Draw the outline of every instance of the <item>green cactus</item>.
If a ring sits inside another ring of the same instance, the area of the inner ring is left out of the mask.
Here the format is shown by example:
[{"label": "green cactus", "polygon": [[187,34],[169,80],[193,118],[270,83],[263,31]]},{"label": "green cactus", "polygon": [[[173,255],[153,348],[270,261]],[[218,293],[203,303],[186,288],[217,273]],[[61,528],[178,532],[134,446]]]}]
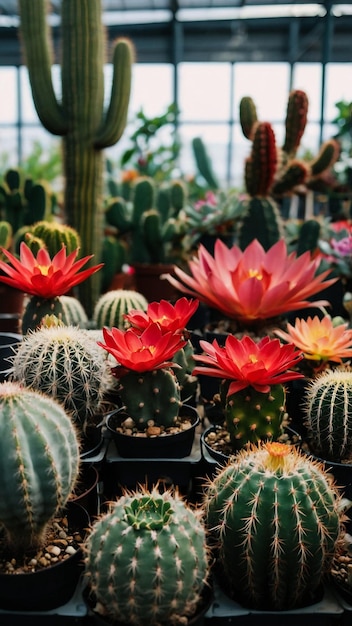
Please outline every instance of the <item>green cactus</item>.
[{"label": "green cactus", "polygon": [[[69,254],[81,246],[80,236],[76,230],[66,224],[62,224],[56,221],[51,221],[41,220],[43,221],[36,222],[28,231],[31,237],[42,241],[51,258],[58,252],[59,252],[63,245],[65,246],[67,256]],[[28,243],[27,236],[24,240]]]},{"label": "green cactus", "polygon": [[47,525],[56,514],[63,509],[74,488],[79,473],[79,445],[75,429],[69,417],[59,403],[36,391],[26,389],[14,382],[0,383],[0,447],[1,469],[0,494],[0,522],[8,545],[14,550],[13,554],[20,553],[28,549],[39,547],[45,540]]},{"label": "green cactus", "polygon": [[256,107],[252,97],[246,96],[241,99],[239,109],[239,114],[241,127],[243,134],[247,139],[251,139],[253,131],[258,120]]},{"label": "green cactus", "polygon": [[239,225],[238,236],[239,245],[243,251],[254,239],[258,240],[265,250],[269,250],[284,234],[284,225],[277,206],[275,202],[269,197],[265,198],[254,197],[241,202],[244,213]]},{"label": "green cactus", "polygon": [[40,391],[62,403],[66,411],[70,413],[74,422],[83,433],[92,416],[100,412],[105,392],[109,389],[111,380],[110,375],[110,369],[106,361],[105,354],[98,346],[94,339],[85,330],[72,326],[61,326],[43,327],[24,336],[19,349],[13,357],[13,379],[31,389]]},{"label": "green cactus", "polygon": [[[279,384],[271,386],[269,393],[262,393],[257,391],[252,387],[248,387],[231,395],[227,395],[220,389],[220,396],[225,398],[225,416],[227,428],[229,433],[232,446],[235,451],[242,449],[249,443],[257,444],[262,441],[269,440],[277,440],[283,432],[283,421],[285,414],[285,407],[286,395],[284,387]],[[227,390],[228,386],[228,381],[224,381],[220,386]]]},{"label": "green cactus", "polygon": [[129,326],[124,317],[131,309],[139,309],[143,311],[147,311],[148,303],[144,295],[138,292],[130,290],[124,290],[122,289],[109,291],[100,297],[95,306],[93,314],[93,321],[97,329],[101,329],[105,326],[109,328],[115,327],[123,329]]},{"label": "green cactus", "polygon": [[239,602],[257,610],[273,610],[277,611],[297,608],[305,602],[314,602],[314,596],[330,568],[340,530],[339,496],[322,468],[302,453],[288,445],[276,442],[263,444],[250,450],[244,450],[237,455],[232,463],[223,468],[208,485],[204,505],[208,527],[218,550],[216,556],[226,592]]},{"label": "green cactus", "polygon": [[11,247],[13,231],[12,227],[10,223],[6,221],[0,221],[0,246],[1,248],[5,248],[7,250]]},{"label": "green cactus", "polygon": [[305,422],[310,446],[313,453],[327,460],[338,462],[351,458],[352,448],[352,370],[343,370],[325,371],[310,382],[306,389],[304,403]]},{"label": "green cactus", "polygon": [[[35,108],[44,127],[51,133],[62,136],[63,148],[63,165],[65,221],[80,234],[82,245],[82,257],[93,253],[96,259],[100,259],[103,236],[103,150],[115,144],[120,139],[126,124],[131,82],[131,67],[133,59],[133,45],[125,37],[117,40],[113,53],[113,77],[110,102],[104,111],[105,33],[101,18],[102,11],[101,0],[86,3],[79,0],[64,0],[61,4],[61,40],[62,60],[61,64],[62,96],[60,102],[56,96],[51,73],[53,58],[51,40],[46,16],[49,0],[19,0],[20,28]],[[100,291],[100,277],[94,276],[80,287],[80,299],[89,316]]]},{"label": "green cactus", "polygon": [[82,305],[78,299],[74,297],[66,295],[62,295],[59,299],[63,308],[63,317],[65,321],[65,325],[70,326],[77,326],[81,328],[87,328],[89,324],[88,317]]},{"label": "green cactus", "polygon": [[46,215],[50,214],[49,204],[47,200],[47,192],[44,186],[39,183],[34,184],[33,180],[27,177],[25,182],[19,169],[10,169],[5,172],[3,179],[3,183],[0,187],[0,213],[3,219],[11,224],[13,235],[22,227],[31,225],[37,221],[44,219]]},{"label": "green cactus", "polygon": [[160,494],[156,489],[150,492],[143,490],[124,495],[111,505],[109,511],[95,522],[86,543],[85,577],[98,603],[103,607],[104,613],[114,621],[142,626],[173,625],[184,623],[195,613],[207,580],[209,566],[204,527],[198,514],[187,505],[177,494],[173,495],[168,491]]},{"label": "green cactus", "polygon": [[195,362],[193,357],[194,353],[194,349],[190,340],[188,340],[186,346],[180,350],[177,351],[173,358],[173,362],[177,364],[180,367],[175,368],[175,375],[178,381],[180,388],[181,403],[187,403],[196,396],[198,388],[198,378],[192,375],[192,372],[195,366]]},{"label": "green cactus", "polygon": [[192,145],[193,153],[196,163],[199,172],[206,182],[209,188],[213,190],[219,189],[220,185],[214,172],[208,155],[203,140],[199,137],[195,137],[192,141]]},{"label": "green cactus", "polygon": [[294,90],[289,93],[286,115],[285,126],[285,137],[282,149],[285,154],[290,159],[294,158],[299,147],[307,122],[308,107],[309,103],[306,93],[300,90]]},{"label": "green cactus", "polygon": [[318,220],[314,219],[304,221],[299,230],[297,245],[297,254],[298,256],[309,250],[309,251],[314,252],[318,249],[319,239],[321,230],[321,226]]},{"label": "green cactus", "polygon": [[30,331],[37,330],[41,326],[43,318],[48,315],[54,315],[59,320],[65,324],[69,323],[65,316],[65,311],[60,297],[46,299],[36,296],[31,296],[26,303],[23,313],[21,323],[21,330],[23,335],[27,335]]},{"label": "green cactus", "polygon": [[141,373],[129,371],[119,379],[120,383],[118,390],[120,397],[128,415],[133,419],[137,429],[142,430],[146,429],[150,420],[153,420],[155,425],[167,428],[174,426],[178,417],[181,404],[181,395],[179,383],[174,373],[171,369],[159,369]]}]

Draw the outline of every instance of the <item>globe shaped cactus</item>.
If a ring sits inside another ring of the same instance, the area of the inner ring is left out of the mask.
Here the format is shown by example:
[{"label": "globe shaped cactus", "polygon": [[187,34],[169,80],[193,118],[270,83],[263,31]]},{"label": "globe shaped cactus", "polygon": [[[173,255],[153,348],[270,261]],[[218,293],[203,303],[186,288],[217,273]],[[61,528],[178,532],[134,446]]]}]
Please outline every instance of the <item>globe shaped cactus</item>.
[{"label": "globe shaped cactus", "polygon": [[223,468],[209,485],[204,503],[208,528],[213,539],[218,547],[217,558],[223,572],[223,581],[227,593],[251,608],[263,610],[284,610],[297,607],[312,600],[332,562],[336,545],[340,532],[339,497],[320,465],[290,446],[276,442],[269,442],[238,453],[234,462]]},{"label": "globe shaped cactus", "polygon": [[79,470],[79,444],[75,429],[70,418],[59,403],[36,391],[26,389],[14,382],[5,382],[0,384],[0,523],[4,530],[6,541],[15,553],[40,546],[44,539],[47,526],[50,521],[65,505],[74,488]]},{"label": "globe shaped cactus", "polygon": [[198,606],[208,573],[208,550],[206,545],[205,530],[198,513],[191,509],[177,494],[173,495],[167,490],[161,494],[155,489],[149,493],[146,489],[121,496],[116,503],[112,504],[109,512],[96,521],[86,543],[86,579],[97,600],[97,607],[114,621],[141,626],[167,625],[187,623],[187,617],[193,615]]},{"label": "globe shaped cactus", "polygon": [[97,329],[101,329],[105,326],[110,327],[116,327],[122,329],[126,328],[130,325],[123,316],[133,309],[138,309],[145,311],[148,306],[148,302],[142,293],[131,290],[126,290],[120,289],[118,290],[112,290],[107,292],[100,297],[95,306],[93,313],[93,319]]}]

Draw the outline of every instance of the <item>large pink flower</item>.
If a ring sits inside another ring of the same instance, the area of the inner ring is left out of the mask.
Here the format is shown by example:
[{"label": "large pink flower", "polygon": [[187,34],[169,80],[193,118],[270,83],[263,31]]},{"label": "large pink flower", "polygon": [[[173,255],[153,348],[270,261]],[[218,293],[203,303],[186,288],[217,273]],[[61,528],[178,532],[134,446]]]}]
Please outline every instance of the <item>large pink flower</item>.
[{"label": "large pink flower", "polygon": [[197,257],[189,261],[190,275],[176,266],[174,271],[178,279],[168,274],[168,279],[178,290],[198,299],[229,317],[250,324],[258,320],[269,319],[298,309],[315,306],[325,306],[329,303],[323,300],[313,302],[307,300],[309,298],[335,282],[337,278],[325,280],[331,269],[317,274],[320,259],[312,259],[309,251],[297,257],[295,252],[288,254],[285,241],[281,239],[266,252],[256,239],[243,251],[236,245],[229,249],[219,238],[215,243],[214,257],[200,244]]},{"label": "large pink flower", "polygon": [[79,284],[101,268],[105,264],[100,264],[78,273],[81,268],[91,259],[93,255],[87,256],[76,261],[78,249],[66,256],[66,250],[64,246],[52,259],[46,249],[40,249],[35,257],[28,246],[22,241],[20,248],[20,260],[2,247],[2,252],[10,263],[0,261],[0,268],[6,275],[0,277],[0,282],[10,285],[30,295],[45,299],[50,299],[65,294],[73,287]]},{"label": "large pink flower", "polygon": [[[113,356],[121,367],[136,372],[143,372],[166,368],[173,366],[172,358],[176,352],[185,346],[186,344],[181,335],[170,332],[163,332],[158,324],[152,323],[140,334],[135,332],[134,328],[130,328],[125,331],[113,327],[112,329],[103,328],[103,335],[105,343],[99,342],[97,343]],[[113,370],[114,374],[118,376],[125,373],[122,368],[120,373],[118,367]]]},{"label": "large pink flower", "polygon": [[149,326],[151,322],[158,323],[163,331],[182,332],[184,331],[190,319],[197,309],[199,304],[199,300],[194,300],[183,297],[178,300],[173,304],[166,300],[160,300],[160,302],[153,302],[148,305],[146,312],[134,309],[124,316],[127,321],[135,328],[142,330]]},{"label": "large pink flower", "polygon": [[229,395],[247,387],[251,386],[259,392],[268,393],[271,386],[292,380],[302,378],[302,374],[289,370],[303,358],[301,354],[293,344],[282,345],[278,339],[262,338],[257,344],[250,336],[244,336],[240,339],[230,334],[226,339],[224,347],[220,347],[216,339],[211,343],[201,340],[200,345],[205,354],[199,355],[194,355],[194,359],[204,365],[193,370],[193,375],[204,374],[232,381],[228,390]]}]

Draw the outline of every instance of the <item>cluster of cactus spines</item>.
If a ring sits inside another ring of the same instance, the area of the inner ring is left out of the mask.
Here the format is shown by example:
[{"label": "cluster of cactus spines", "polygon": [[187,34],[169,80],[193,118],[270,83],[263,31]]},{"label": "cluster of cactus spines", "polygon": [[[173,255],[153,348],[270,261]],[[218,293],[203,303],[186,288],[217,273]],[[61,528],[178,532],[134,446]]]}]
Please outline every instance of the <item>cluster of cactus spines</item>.
[{"label": "cluster of cactus spines", "polygon": [[146,489],[124,495],[116,502],[110,505],[110,510],[95,522],[86,542],[85,575],[88,584],[104,614],[115,621],[141,626],[172,625],[184,623],[197,611],[209,572],[209,559],[204,526],[198,512],[190,507],[179,496],[168,491],[159,494],[156,488],[149,493]]},{"label": "cluster of cactus spines", "polygon": [[72,296],[62,295],[59,299],[63,308],[63,318],[65,321],[65,325],[70,326],[77,326],[81,328],[86,328],[89,324],[89,320],[87,315],[80,301],[76,298]]},{"label": "cluster of cactus spines", "polygon": [[310,382],[306,389],[304,402],[305,422],[310,446],[313,453],[327,460],[338,462],[351,458],[352,452],[352,370],[347,369],[341,370],[336,369],[323,372]]},{"label": "cluster of cactus spines", "polygon": [[213,190],[219,189],[220,186],[214,171],[204,143],[201,137],[195,137],[192,141],[192,147],[194,156],[198,170],[206,182],[209,188]]},{"label": "cluster of cactus spines", "polygon": [[172,369],[159,369],[140,373],[129,371],[119,379],[120,384],[118,390],[122,402],[128,414],[133,420],[138,430],[145,430],[151,420],[158,426],[166,428],[174,426],[178,417],[181,405],[181,395],[179,383]]},{"label": "cluster of cactus spines", "polygon": [[21,227],[30,225],[44,218],[48,210],[47,195],[45,187],[39,183],[35,184],[31,178],[27,178],[23,182],[21,172],[17,169],[10,169],[5,172],[4,176],[3,183],[0,187],[0,212],[3,220],[10,223],[14,235]]},{"label": "cluster of cactus spines", "polygon": [[[103,150],[115,144],[120,138],[126,125],[131,83],[131,70],[134,54],[133,44],[126,38],[118,39],[113,52],[113,76],[110,101],[105,109],[104,86],[104,66],[106,62],[105,30],[102,21],[102,1],[84,2],[77,0],[64,0],[61,4],[61,60],[62,98],[58,99],[53,86],[52,73],[53,53],[47,18],[48,0],[39,0],[33,4],[27,0],[19,0],[21,34],[35,108],[43,125],[49,132],[62,137],[63,146],[64,190],[65,221],[80,234],[82,246],[82,256],[92,254],[100,260],[103,235]],[[89,316],[100,291],[100,277],[95,275],[79,287],[80,298]]]},{"label": "cluster of cactus spines", "polygon": [[105,393],[109,389],[111,381],[110,369],[106,361],[105,355],[87,331],[73,326],[59,326],[43,327],[24,336],[19,349],[14,356],[12,364],[13,372],[13,379],[31,389],[40,391],[59,401],[71,415],[73,420],[83,432],[93,415],[99,413]]},{"label": "cluster of cactus spines", "polygon": [[70,495],[73,491],[79,472],[80,450],[75,428],[70,418],[59,403],[40,393],[26,389],[14,382],[5,382],[0,384],[0,447],[1,469],[0,492],[0,521],[8,545],[19,553],[39,546],[43,543],[48,523],[58,512],[63,510]]},{"label": "cluster of cactus spines", "polygon": [[[235,451],[240,450],[248,444],[256,444],[262,441],[272,440],[276,440],[283,434],[283,422],[285,415],[285,400],[286,392],[282,385],[278,384],[272,386],[268,393],[262,393],[257,391],[252,387],[248,387],[233,394],[228,395],[220,392],[221,397],[225,400],[224,407],[225,418],[232,446]],[[221,384],[227,389],[228,385],[228,380]]]},{"label": "cluster of cactus spines", "polygon": [[286,610],[299,607],[304,601],[312,602],[316,592],[330,568],[340,530],[339,496],[319,463],[315,463],[306,455],[286,444],[274,442],[259,445],[238,453],[233,461],[220,471],[208,486],[204,503],[208,528],[218,550],[216,555],[222,571],[227,593],[242,603],[254,609]]},{"label": "cluster of cactus spines", "polygon": [[42,247],[46,248],[51,258],[61,250],[62,246],[65,246],[67,255],[79,248],[81,244],[80,237],[77,231],[68,225],[53,221],[41,220],[33,225],[28,231],[29,237],[25,237],[26,243],[30,246],[31,237],[42,242]]},{"label": "cluster of cactus spines", "polygon": [[97,329],[102,329],[103,327],[125,329],[129,326],[124,317],[130,310],[135,309],[146,311],[148,306],[148,302],[144,295],[136,291],[130,290],[119,289],[109,291],[102,295],[98,300],[95,306],[93,314],[93,321]]}]

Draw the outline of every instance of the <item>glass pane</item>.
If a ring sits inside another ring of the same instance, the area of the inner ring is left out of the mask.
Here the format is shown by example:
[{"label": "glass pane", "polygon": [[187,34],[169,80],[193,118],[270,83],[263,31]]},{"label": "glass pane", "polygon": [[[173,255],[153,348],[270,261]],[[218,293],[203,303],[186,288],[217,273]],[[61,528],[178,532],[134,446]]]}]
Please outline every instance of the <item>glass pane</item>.
[{"label": "glass pane", "polygon": [[0,174],[2,174],[7,168],[11,167],[15,167],[18,165],[17,146],[17,129],[14,127],[10,127],[6,128],[0,128]]},{"label": "glass pane", "polygon": [[1,123],[15,123],[17,120],[17,85],[16,68],[12,67],[0,67],[0,82],[2,86],[2,96],[0,99],[0,117]]},{"label": "glass pane", "polygon": [[164,113],[173,100],[173,66],[169,64],[135,64],[133,68],[131,95],[128,120],[132,120],[137,112],[142,108],[144,113],[147,117],[158,116]]},{"label": "glass pane", "polygon": [[242,98],[248,96],[252,98],[257,108],[258,119],[271,122],[278,121],[284,119],[286,112],[289,87],[289,65],[286,63],[236,63],[234,67],[234,119],[239,119],[239,105]]},{"label": "glass pane", "polygon": [[338,109],[335,107],[336,102],[343,101],[352,102],[352,83],[350,79],[352,72],[352,63],[346,63],[344,64],[328,64],[326,70],[326,85],[325,106],[325,110],[324,114],[327,121],[330,121],[336,117],[338,113]]},{"label": "glass pane", "polygon": [[179,98],[180,120],[195,120],[224,121],[229,119],[230,115],[230,79],[231,65],[227,63],[180,63],[178,72],[179,84]]}]

